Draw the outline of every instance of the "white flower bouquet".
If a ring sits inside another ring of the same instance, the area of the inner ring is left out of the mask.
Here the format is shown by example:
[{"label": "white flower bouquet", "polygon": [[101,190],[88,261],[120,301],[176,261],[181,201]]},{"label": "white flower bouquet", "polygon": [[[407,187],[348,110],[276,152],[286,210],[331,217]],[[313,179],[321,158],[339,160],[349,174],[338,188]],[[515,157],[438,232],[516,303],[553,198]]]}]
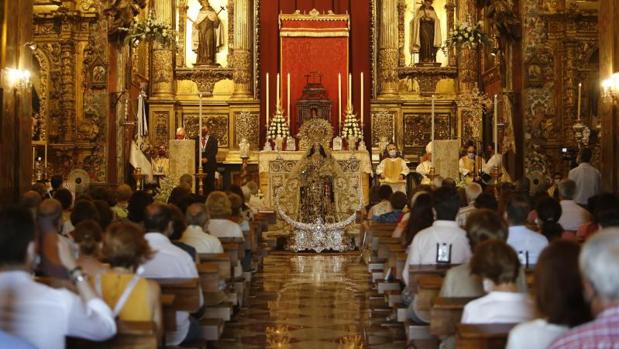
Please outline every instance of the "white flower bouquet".
[{"label": "white flower bouquet", "polygon": [[174,43],[176,36],[176,32],[166,23],[161,22],[157,20],[152,12],[151,12],[146,20],[141,20],[137,21],[129,28],[119,28],[122,30],[127,32],[127,36],[125,38],[125,42],[135,47],[139,45],[139,43],[143,41],[148,42],[158,42],[162,45],[168,47]]},{"label": "white flower bouquet", "polygon": [[445,44],[446,47],[454,47],[459,48],[463,47],[468,48],[476,48],[479,46],[484,45],[490,42],[489,37],[481,29],[481,21],[475,25],[466,24],[459,24],[450,32]]}]

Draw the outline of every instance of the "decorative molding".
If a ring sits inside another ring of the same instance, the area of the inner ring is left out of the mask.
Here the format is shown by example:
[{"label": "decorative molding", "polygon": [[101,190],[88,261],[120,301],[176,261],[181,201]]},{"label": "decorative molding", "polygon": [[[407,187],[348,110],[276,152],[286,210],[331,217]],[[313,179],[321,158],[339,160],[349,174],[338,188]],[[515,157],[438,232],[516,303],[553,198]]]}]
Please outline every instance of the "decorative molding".
[{"label": "decorative molding", "polygon": [[372,146],[377,145],[382,137],[386,137],[388,141],[392,141],[395,137],[395,122],[396,112],[379,111],[381,112],[372,113],[371,117],[372,133],[371,138]]},{"label": "decorative molding", "polygon": [[[215,135],[218,140],[220,148],[230,148],[229,139],[229,121],[228,114],[203,113],[202,118],[204,124],[208,125],[210,133]],[[198,138],[198,114],[192,113],[183,113],[182,117],[183,119],[183,124],[186,130],[187,138]]]},{"label": "decorative molding", "polygon": [[235,134],[234,147],[236,148],[242,139],[245,138],[249,142],[250,146],[250,150],[260,150],[260,141],[259,143],[260,134],[259,119],[260,115],[258,113],[244,112],[238,112],[234,114],[235,126],[234,125]]},{"label": "decorative molding", "polygon": [[214,85],[219,81],[227,79],[232,79],[233,75],[233,70],[228,68],[214,67],[197,67],[193,69],[176,69],[176,75],[178,80],[190,80],[197,84],[198,90],[204,94],[204,97],[208,97],[212,96]]},{"label": "decorative molding", "polygon": [[[424,149],[431,139],[431,113],[404,113],[403,118],[404,147],[408,149],[413,147],[413,152],[420,151]],[[451,113],[444,113],[440,112],[435,114],[435,139],[451,139],[454,132],[454,121]]]},{"label": "decorative molding", "polygon": [[435,93],[436,87],[439,81],[443,79],[456,78],[458,73],[456,67],[400,67],[398,70],[398,74],[400,78],[410,78],[415,80],[418,82],[420,89],[420,94],[423,96],[430,96]]}]

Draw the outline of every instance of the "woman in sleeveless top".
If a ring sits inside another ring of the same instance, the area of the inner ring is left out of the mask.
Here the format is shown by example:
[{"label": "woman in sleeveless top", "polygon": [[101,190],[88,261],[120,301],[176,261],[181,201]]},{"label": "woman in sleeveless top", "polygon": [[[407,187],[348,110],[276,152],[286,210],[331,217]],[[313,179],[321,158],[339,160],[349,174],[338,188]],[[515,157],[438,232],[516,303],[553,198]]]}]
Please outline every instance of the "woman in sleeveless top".
[{"label": "woman in sleeveless top", "polygon": [[79,257],[76,261],[86,274],[91,276],[95,276],[101,273],[110,270],[108,266],[100,261],[100,253],[102,238],[102,230],[99,224],[93,220],[85,220],[76,225],[75,228],[71,234],[75,243],[79,249]]},{"label": "woman in sleeveless top", "polygon": [[134,224],[117,222],[110,225],[107,230],[103,240],[102,254],[103,260],[110,264],[111,270],[98,275],[95,280],[95,286],[102,298],[110,307],[119,320],[128,321],[154,321],[160,334],[162,329],[162,321],[160,299],[160,289],[158,283],[146,279],[140,276],[140,266],[152,257],[152,252],[143,236],[144,235],[140,228]]}]

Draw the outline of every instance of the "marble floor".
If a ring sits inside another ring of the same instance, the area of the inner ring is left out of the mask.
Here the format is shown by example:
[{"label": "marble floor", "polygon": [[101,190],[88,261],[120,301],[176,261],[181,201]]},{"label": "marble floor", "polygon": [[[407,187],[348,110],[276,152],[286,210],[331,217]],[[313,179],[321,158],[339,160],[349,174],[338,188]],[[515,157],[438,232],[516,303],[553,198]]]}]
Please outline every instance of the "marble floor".
[{"label": "marble floor", "polygon": [[263,270],[255,274],[252,283],[250,306],[242,309],[232,322],[226,324],[223,337],[218,346],[224,348],[298,348],[302,349],[353,348],[366,348],[364,341],[364,330],[369,322],[368,317],[368,295],[371,285],[367,268],[356,255],[306,255],[281,254],[265,256]]}]

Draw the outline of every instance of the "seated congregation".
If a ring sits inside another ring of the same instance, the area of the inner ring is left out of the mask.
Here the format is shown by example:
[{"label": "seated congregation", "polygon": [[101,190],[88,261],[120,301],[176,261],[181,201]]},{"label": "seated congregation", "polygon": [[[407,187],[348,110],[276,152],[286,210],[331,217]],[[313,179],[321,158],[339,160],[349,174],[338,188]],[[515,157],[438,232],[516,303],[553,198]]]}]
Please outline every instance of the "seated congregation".
[{"label": "seated congregation", "polygon": [[[596,192],[581,197],[577,183],[569,178],[552,185],[558,197],[552,198],[547,190],[530,194],[527,181],[483,188],[475,182],[459,187],[447,179],[432,186],[420,185],[409,196],[408,204],[401,204],[403,194],[383,185],[376,192],[378,202],[368,210],[364,227],[363,256],[377,291],[369,300],[372,305],[372,316],[384,328],[392,328],[399,322],[403,323],[407,346],[411,348],[583,348],[611,348],[619,341],[617,295],[619,284],[615,271],[619,266],[619,198],[613,194]],[[377,327],[372,340],[376,343],[398,337]]]},{"label": "seated congregation", "polygon": [[216,341],[221,336],[224,322],[247,301],[250,275],[258,267],[251,252],[256,250],[256,233],[260,230],[261,214],[247,204],[251,196],[249,189],[232,186],[226,191],[212,191],[207,198],[191,193],[191,183],[177,186],[168,203],[155,202],[151,193],[144,191],[133,191],[128,185],[122,185],[113,190],[96,187],[77,195],[62,186],[62,179],[56,178],[53,190],[47,191],[37,184],[23,195],[20,204],[0,210],[0,300],[2,307],[0,348],[94,348],[97,342],[104,341],[107,348],[146,348],[184,346],[203,348],[207,341]]}]

